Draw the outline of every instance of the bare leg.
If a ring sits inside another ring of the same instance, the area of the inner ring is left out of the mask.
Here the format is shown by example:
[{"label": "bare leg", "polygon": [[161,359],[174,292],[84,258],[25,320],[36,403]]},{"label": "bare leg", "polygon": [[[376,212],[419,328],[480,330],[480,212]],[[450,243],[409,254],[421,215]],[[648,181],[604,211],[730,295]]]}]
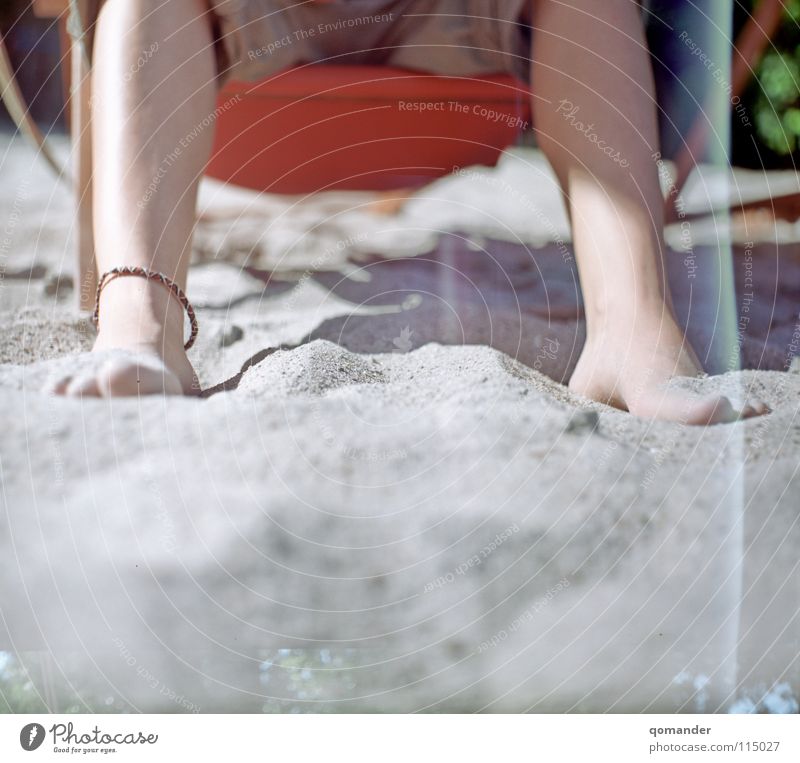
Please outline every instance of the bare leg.
[{"label": "bare leg", "polygon": [[657,126],[651,73],[638,6],[633,0],[534,0],[533,9],[534,40],[532,73],[534,121],[541,147],[552,164],[568,200],[576,256],[587,315],[587,341],[569,385],[573,391],[642,416],[702,425],[765,412],[766,406],[756,401],[736,411],[725,396],[700,397],[664,389],[667,382],[674,376],[696,376],[702,370],[673,315],[663,267],[663,202],[653,155],[658,149]]},{"label": "bare leg", "polygon": [[[207,7],[203,0],[171,0],[159,4],[136,0],[107,0],[99,17],[94,50],[93,93],[94,218],[98,267],[101,273],[117,265],[138,265],[162,272],[185,288],[195,210],[197,186],[211,148],[213,126],[203,128],[202,121],[214,112],[216,95],[215,66]],[[55,392],[80,395],[131,395],[157,393],[182,394],[196,389],[196,379],[183,347],[184,310],[164,286],[138,277],[122,277],[111,280],[101,293],[100,328],[93,352],[126,349],[137,356],[111,361],[96,374],[63,379],[56,385]]]}]

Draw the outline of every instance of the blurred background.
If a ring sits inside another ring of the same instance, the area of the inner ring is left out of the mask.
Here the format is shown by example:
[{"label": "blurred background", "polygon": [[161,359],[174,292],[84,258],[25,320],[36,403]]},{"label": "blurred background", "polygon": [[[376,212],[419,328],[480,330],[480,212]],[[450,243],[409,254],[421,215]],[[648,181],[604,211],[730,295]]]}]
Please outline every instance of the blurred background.
[{"label": "blurred background", "polygon": [[[777,32],[754,67],[754,73],[741,99],[741,108],[730,112],[732,134],[731,163],[739,167],[777,169],[795,168],[800,142],[800,0],[782,0],[782,19]],[[67,62],[62,61],[61,35],[66,32],[55,20],[36,18],[29,0],[4,0],[0,5],[0,27],[17,80],[34,117],[43,131],[66,132],[65,94]],[[646,7],[648,41],[652,51],[659,102],[669,99],[680,86],[680,81],[696,84],[705,78],[692,75],[703,67],[696,57],[688,56],[686,47],[672,30],[682,28],[700,30],[709,9],[717,10],[726,3],[703,2],[691,3],[672,0],[652,0]],[[735,41],[761,0],[737,0],[733,4],[731,38]],[[669,157],[675,154],[681,137],[662,124],[663,155]],[[13,124],[5,108],[0,103],[0,128],[13,130]]]}]

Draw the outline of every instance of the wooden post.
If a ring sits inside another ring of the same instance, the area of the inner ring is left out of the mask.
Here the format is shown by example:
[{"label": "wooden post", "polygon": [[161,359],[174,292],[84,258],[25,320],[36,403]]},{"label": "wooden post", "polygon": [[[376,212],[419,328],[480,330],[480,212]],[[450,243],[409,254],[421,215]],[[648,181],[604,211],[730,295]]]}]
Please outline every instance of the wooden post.
[{"label": "wooden post", "polygon": [[71,109],[71,139],[72,143],[74,189],[76,204],[75,243],[77,250],[76,287],[79,301],[78,306],[81,311],[89,311],[93,309],[97,278],[93,232],[92,189],[91,88],[91,80],[89,66],[82,52],[81,45],[72,42],[70,51],[72,76]]}]

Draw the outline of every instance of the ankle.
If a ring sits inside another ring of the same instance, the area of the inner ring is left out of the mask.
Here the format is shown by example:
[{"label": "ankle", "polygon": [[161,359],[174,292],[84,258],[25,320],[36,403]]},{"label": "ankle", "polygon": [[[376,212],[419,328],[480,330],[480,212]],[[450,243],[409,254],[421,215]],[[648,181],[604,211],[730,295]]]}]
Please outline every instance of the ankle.
[{"label": "ankle", "polygon": [[595,305],[586,308],[587,338],[610,336],[625,337],[665,333],[672,334],[676,328],[680,330],[672,308],[668,301],[660,297],[649,299],[634,299],[624,304],[607,303],[599,306]]},{"label": "ankle", "polygon": [[126,276],[112,279],[104,287],[100,297],[98,335],[98,341],[105,346],[121,341],[128,345],[135,344],[144,347],[183,347],[184,319],[183,306],[162,284],[139,277]]}]

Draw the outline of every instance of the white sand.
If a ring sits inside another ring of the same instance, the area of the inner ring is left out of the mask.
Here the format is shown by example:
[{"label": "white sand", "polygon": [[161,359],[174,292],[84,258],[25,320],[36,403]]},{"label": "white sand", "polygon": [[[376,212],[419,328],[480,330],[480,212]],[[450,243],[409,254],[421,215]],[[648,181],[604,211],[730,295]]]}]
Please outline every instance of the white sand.
[{"label": "white sand", "polygon": [[[192,355],[209,396],[205,399],[81,401],[50,398],[39,391],[53,372],[93,360],[68,355],[91,347],[91,329],[70,311],[71,293],[45,289],[68,250],[69,219],[62,194],[18,145],[8,155],[0,144],[3,177],[0,222],[9,217],[22,177],[31,179],[2,262],[3,340],[0,345],[2,523],[0,532],[0,647],[9,651],[51,650],[58,680],[92,680],[99,694],[140,709],[260,710],[264,705],[309,709],[474,710],[795,710],[800,676],[798,470],[800,373],[746,371],[684,385],[763,395],[775,411],[763,420],[704,429],[641,421],[624,413],[577,400],[540,370],[560,379],[572,364],[582,331],[508,305],[461,304],[472,298],[458,277],[425,281],[412,263],[397,262],[402,288],[393,294],[376,268],[370,281],[341,277],[334,266],[296,281],[274,273],[268,284],[221,259],[194,269],[188,291],[198,304],[202,335]],[[322,648],[313,682],[294,666],[265,672],[265,649]],[[290,264],[298,275],[314,264],[307,253]],[[432,301],[454,306],[452,322],[432,308]]]}]

